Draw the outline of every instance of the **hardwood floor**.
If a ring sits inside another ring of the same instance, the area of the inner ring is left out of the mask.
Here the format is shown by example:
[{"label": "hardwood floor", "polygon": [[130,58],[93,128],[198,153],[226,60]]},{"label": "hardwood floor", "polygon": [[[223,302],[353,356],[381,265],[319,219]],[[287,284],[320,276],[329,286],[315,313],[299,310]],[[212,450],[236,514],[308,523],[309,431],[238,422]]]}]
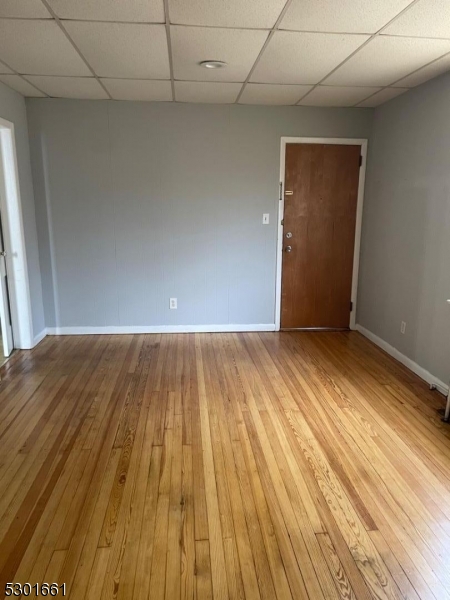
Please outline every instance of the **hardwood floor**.
[{"label": "hardwood floor", "polygon": [[0,399],[0,598],[7,582],[66,583],[68,597],[90,599],[268,599],[450,599],[450,427],[442,424],[435,410],[444,406],[443,398],[357,333],[285,333],[47,337],[32,353],[18,353],[2,368]]}]

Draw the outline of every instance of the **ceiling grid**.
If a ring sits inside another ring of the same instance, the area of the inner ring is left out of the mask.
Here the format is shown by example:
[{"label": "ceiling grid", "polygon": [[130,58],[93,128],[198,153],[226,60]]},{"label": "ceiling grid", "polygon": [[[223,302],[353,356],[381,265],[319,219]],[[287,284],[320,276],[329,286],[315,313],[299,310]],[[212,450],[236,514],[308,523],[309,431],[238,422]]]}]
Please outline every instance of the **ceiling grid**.
[{"label": "ceiling grid", "polygon": [[[0,80],[25,96],[95,99],[317,106],[377,106],[426,81],[450,70],[450,1],[444,0],[328,0],[214,0],[78,0],[0,0]],[[225,69],[204,69],[198,63],[211,60],[226,62]]]}]

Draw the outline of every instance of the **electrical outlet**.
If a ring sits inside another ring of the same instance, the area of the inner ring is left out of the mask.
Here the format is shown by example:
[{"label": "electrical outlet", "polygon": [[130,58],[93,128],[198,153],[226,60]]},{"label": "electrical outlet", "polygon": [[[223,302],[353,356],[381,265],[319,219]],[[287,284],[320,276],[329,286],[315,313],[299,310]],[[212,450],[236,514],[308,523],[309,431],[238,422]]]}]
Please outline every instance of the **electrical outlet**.
[{"label": "electrical outlet", "polygon": [[406,328],[406,322],[402,321],[401,324],[401,329],[400,327],[401,334],[405,334]]},{"label": "electrical outlet", "polygon": [[169,305],[170,309],[177,309],[177,298],[170,298],[170,300]]},{"label": "electrical outlet", "polygon": [[264,215],[263,213],[263,219],[262,223],[265,225],[269,224],[269,213],[265,213]]}]

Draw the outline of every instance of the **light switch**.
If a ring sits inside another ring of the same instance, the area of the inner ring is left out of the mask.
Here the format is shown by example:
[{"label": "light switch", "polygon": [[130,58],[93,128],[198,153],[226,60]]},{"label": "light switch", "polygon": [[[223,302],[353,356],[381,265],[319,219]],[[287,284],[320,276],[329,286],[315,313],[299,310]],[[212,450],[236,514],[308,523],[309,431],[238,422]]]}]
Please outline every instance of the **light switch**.
[{"label": "light switch", "polygon": [[263,215],[263,219],[262,223],[265,225],[269,224],[269,213],[264,213]]}]

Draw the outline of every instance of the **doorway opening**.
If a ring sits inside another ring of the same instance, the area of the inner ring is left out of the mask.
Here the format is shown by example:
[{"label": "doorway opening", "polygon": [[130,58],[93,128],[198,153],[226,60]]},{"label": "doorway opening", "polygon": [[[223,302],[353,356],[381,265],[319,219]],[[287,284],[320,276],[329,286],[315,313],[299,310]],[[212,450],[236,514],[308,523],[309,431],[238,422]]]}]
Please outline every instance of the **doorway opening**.
[{"label": "doorway opening", "polygon": [[356,325],[356,309],[363,199],[367,148],[367,140],[361,139],[327,138],[286,138],[281,139],[280,194],[278,232],[275,330],[286,329],[339,330],[354,329]]},{"label": "doorway opening", "polygon": [[6,259],[8,253],[5,246],[1,209],[0,212],[0,367],[12,353],[14,348],[14,342],[12,326],[10,298],[8,280],[7,264]]},{"label": "doorway opening", "polygon": [[31,303],[28,272],[25,248],[25,241],[15,139],[14,124],[0,117],[0,324],[1,330],[0,365],[4,356],[8,358],[14,349],[30,349],[35,345],[33,336]]}]

